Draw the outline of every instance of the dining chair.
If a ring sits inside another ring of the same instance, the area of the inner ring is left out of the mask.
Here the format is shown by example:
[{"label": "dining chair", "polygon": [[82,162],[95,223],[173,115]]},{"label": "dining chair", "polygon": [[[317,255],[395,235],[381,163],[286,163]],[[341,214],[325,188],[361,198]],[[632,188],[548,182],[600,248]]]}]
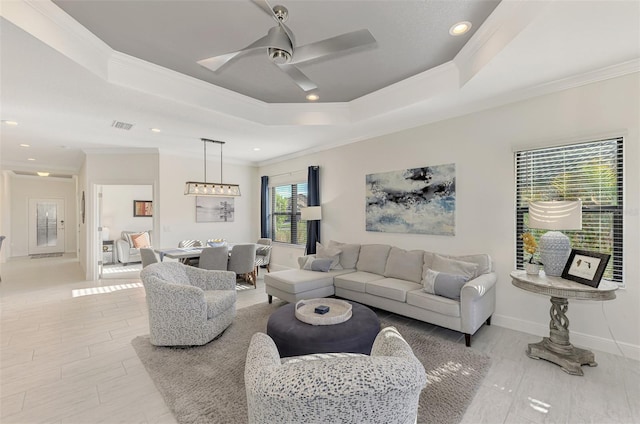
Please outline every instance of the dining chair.
[{"label": "dining chair", "polygon": [[[206,245],[200,240],[181,240],[178,245],[179,248],[194,247],[201,247]],[[194,266],[198,266],[199,261],[198,258],[184,258],[179,260],[184,264]]]},{"label": "dining chair", "polygon": [[227,270],[229,255],[228,247],[225,243],[225,245],[214,247],[207,247],[203,248],[200,256],[199,263],[198,267],[203,269],[212,270]]},{"label": "dining chair", "polygon": [[268,273],[270,270],[269,266],[270,262],[270,258],[272,245],[272,240],[268,238],[260,238],[257,242],[258,245],[256,251],[255,267],[256,277],[258,276],[259,272],[259,268],[262,266],[266,267]]},{"label": "dining chair", "polygon": [[158,260],[153,249],[149,248],[141,248],[140,250],[142,265],[143,268],[147,267],[147,266],[158,262]]},{"label": "dining chair", "polygon": [[256,244],[250,243],[252,244],[236,244],[231,251],[227,269],[236,273],[236,275],[241,277],[251,284],[256,288],[255,262],[256,252]]}]

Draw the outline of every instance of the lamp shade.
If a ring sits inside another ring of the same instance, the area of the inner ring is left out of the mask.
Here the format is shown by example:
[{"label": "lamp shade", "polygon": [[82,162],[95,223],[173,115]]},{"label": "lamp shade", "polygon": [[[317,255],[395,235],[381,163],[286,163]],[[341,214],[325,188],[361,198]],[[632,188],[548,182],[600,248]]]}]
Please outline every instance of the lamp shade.
[{"label": "lamp shade", "polygon": [[537,201],[529,203],[529,222],[528,227],[534,229],[559,230],[582,230],[582,205],[580,200],[576,201]]},{"label": "lamp shade", "polygon": [[321,220],[322,218],[321,210],[321,206],[309,206],[311,207],[302,208],[301,211],[301,219],[307,221]]}]

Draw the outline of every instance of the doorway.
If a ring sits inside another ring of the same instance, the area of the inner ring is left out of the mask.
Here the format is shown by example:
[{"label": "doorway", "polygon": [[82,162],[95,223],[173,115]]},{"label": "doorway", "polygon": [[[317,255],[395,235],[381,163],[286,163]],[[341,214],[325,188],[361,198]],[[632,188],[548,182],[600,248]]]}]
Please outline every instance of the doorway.
[{"label": "doorway", "polygon": [[65,253],[65,203],[64,199],[29,199],[29,232],[28,255],[56,253]]}]

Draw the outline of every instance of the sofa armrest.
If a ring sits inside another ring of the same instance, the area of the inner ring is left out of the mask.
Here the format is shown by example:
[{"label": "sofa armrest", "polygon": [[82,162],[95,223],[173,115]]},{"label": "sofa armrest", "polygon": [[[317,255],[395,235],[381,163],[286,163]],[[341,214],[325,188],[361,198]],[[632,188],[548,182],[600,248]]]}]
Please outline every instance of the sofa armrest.
[{"label": "sofa armrest", "polygon": [[190,266],[186,266],[184,269],[189,279],[190,284],[203,290],[236,290],[236,274],[230,271],[214,270],[208,270]]},{"label": "sofa armrest", "polygon": [[413,353],[411,348],[395,327],[385,327],[379,332],[374,341],[370,356],[387,356],[405,358],[419,362]]},{"label": "sofa armrest", "polygon": [[119,239],[115,241],[117,258],[120,262],[124,263],[129,262],[129,253],[130,247],[129,243],[125,240],[123,239]]},{"label": "sofa armrest", "polygon": [[495,287],[497,280],[497,274],[494,272],[489,272],[469,281],[462,287],[460,300],[461,314],[461,331],[466,334],[472,334],[495,312]]}]

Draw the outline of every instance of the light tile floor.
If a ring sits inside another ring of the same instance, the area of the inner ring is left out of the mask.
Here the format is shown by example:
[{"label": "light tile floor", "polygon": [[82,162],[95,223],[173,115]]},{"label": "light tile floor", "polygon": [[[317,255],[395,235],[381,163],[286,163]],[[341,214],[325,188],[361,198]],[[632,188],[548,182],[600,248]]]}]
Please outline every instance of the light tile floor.
[{"label": "light tile floor", "polygon": [[[144,291],[137,278],[107,279],[96,282],[84,281],[77,259],[66,256],[62,258],[22,259],[8,261],[2,268],[0,339],[0,422],[5,423],[176,423],[132,348],[130,339],[148,332]],[[595,352],[599,367],[583,367],[585,377],[570,376],[551,363],[529,359],[524,353],[527,343],[537,341],[538,337],[494,326],[483,326],[473,338],[472,348],[490,354],[492,365],[464,418],[462,423],[640,423],[640,363],[607,353]],[[256,290],[238,291],[238,309],[266,301],[262,269]],[[437,336],[464,343],[459,333],[401,317],[393,317]],[[96,288],[107,293],[75,296],[91,288]]]}]

